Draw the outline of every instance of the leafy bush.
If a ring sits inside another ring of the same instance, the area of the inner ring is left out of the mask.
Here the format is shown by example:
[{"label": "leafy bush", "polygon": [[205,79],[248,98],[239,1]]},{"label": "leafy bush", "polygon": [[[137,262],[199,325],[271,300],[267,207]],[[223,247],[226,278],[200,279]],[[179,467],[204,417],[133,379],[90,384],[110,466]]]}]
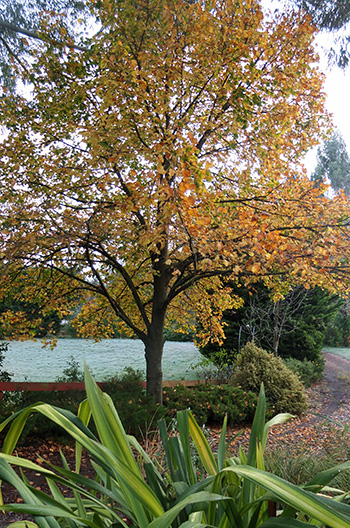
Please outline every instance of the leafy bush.
[{"label": "leafy bush", "polygon": [[[226,458],[226,420],[223,425],[216,457],[202,431],[189,411],[177,413],[178,433],[169,437],[163,420],[159,425],[159,432],[163,447],[162,466],[159,460],[153,461],[133,437],[127,436],[111,398],[99,390],[88,370],[84,373],[88,399],[80,405],[77,417],[65,410],[41,403],[36,404],[12,416],[0,426],[0,431],[12,422],[0,456],[0,479],[14,485],[22,496],[23,503],[1,505],[1,510],[32,514],[37,527],[88,528],[103,527],[166,528],[184,526],[198,526],[256,528],[284,526],[295,528],[306,525],[328,526],[332,528],[350,528],[350,506],[323,494],[335,474],[350,467],[348,462],[316,475],[311,482],[299,487],[264,470],[264,452],[270,426],[283,422],[291,416],[279,415],[265,425],[265,395],[261,388],[247,455],[241,449],[238,457]],[[72,471],[62,455],[63,467],[46,468],[44,463],[37,464],[11,455],[21,434],[23,423],[33,412],[56,421],[76,442],[76,466]],[[33,487],[23,473],[16,473],[13,466],[30,469],[44,476],[49,484],[50,495]],[[80,474],[82,447],[93,459],[96,478],[88,478]],[[271,502],[281,504],[282,518],[269,519]],[[88,427],[91,414],[96,425],[97,437]],[[204,472],[198,471],[193,462],[199,460]],[[341,492],[333,489],[333,494]],[[67,496],[66,491],[74,491]],[[193,441],[192,451],[190,437]]]},{"label": "leafy bush", "polygon": [[283,359],[284,364],[293,372],[298,375],[299,378],[305,387],[310,387],[314,383],[323,380],[325,361],[322,355],[318,361],[310,361],[305,358],[301,361],[294,358],[287,358]]},{"label": "leafy bush", "polygon": [[173,387],[165,387],[163,390],[163,404],[167,412],[167,416],[174,417],[177,411],[190,409],[199,424],[223,423],[226,413],[230,424],[236,424],[244,422],[251,421],[254,415],[257,399],[257,395],[249,391],[245,392],[241,388],[230,385],[214,385],[202,384],[191,388],[180,385]]},{"label": "leafy bush", "polygon": [[303,385],[295,374],[285,366],[281,358],[275,356],[258,347],[253,343],[248,343],[237,357],[235,374],[234,378],[237,385],[241,386],[246,391],[250,391],[258,393],[261,383],[264,383],[268,403],[278,412],[289,412],[299,415],[303,413],[307,407],[307,397]]},{"label": "leafy bush", "polygon": [[68,362],[68,366],[62,371],[62,375],[56,378],[57,383],[58,382],[81,382],[84,380],[84,376],[83,372],[80,368],[79,364],[72,355],[69,359]]},{"label": "leafy bush", "polygon": [[197,379],[203,380],[206,383],[226,384],[232,382],[234,370],[234,364],[226,359],[228,358],[226,351],[219,351],[214,353],[208,358],[203,357],[198,363],[191,367],[195,371]]},{"label": "leafy bush", "polygon": [[11,381],[11,378],[12,374],[5,370],[3,370],[3,364],[5,357],[5,355],[8,351],[8,342],[1,342],[0,345],[0,381],[2,381],[6,382]]}]

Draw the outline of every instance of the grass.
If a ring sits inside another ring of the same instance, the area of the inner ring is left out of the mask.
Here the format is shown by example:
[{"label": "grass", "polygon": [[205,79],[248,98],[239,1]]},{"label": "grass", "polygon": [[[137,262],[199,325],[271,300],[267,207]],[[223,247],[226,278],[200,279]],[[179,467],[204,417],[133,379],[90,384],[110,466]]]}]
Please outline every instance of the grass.
[{"label": "grass", "polygon": [[350,360],[350,348],[336,347],[325,347],[321,350],[326,353],[330,353],[344,358],[348,360]]},{"label": "grass", "polygon": [[[310,480],[319,472],[323,470],[329,469],[350,459],[350,438],[349,427],[346,425],[333,423],[330,421],[324,421],[314,425],[314,441],[312,446],[307,442],[309,438],[297,437],[297,441],[292,445],[288,442],[278,441],[273,443],[265,452],[265,460],[267,470],[297,485],[304,483]],[[350,493],[350,471],[344,471],[333,479],[330,485],[341,489]]]}]

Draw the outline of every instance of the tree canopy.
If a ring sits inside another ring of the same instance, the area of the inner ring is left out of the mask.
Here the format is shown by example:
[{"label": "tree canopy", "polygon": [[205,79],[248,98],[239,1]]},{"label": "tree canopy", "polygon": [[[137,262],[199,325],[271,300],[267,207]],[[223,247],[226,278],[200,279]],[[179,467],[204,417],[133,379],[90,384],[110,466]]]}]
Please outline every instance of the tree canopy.
[{"label": "tree canopy", "polygon": [[[161,366],[164,327],[174,322],[180,332],[187,315],[201,320],[203,341],[223,335],[220,320],[223,310],[240,305],[242,299],[222,282],[223,277],[242,285],[261,280],[274,291],[276,299],[295,284],[319,285],[332,291],[347,291],[349,248],[347,230],[348,202],[343,194],[327,201],[323,187],[318,188],[308,180],[299,160],[329,126],[322,93],[322,77],[315,65],[316,59],[312,46],[314,30],[307,18],[292,13],[266,22],[257,0],[189,2],[185,0],[102,0],[90,3],[91,12],[102,21],[104,29],[93,38],[89,51],[58,47],[39,41],[25,70],[18,72],[32,84],[30,97],[9,94],[4,89],[0,102],[0,121],[7,133],[0,146],[1,201],[0,206],[1,293],[6,296],[15,287],[19,297],[36,303],[49,313],[57,309],[62,317],[78,304],[83,306],[75,323],[82,336],[107,337],[117,323],[120,330],[138,337],[145,345],[148,390],[161,399]],[[47,18],[45,30],[49,35],[56,18]]]},{"label": "tree canopy", "polygon": [[[0,4],[0,75],[3,85],[10,89],[15,88],[17,67],[20,63],[24,68],[31,52],[36,45],[37,39],[48,40],[52,43],[64,42],[66,45],[70,43],[78,46],[83,33],[81,25],[78,23],[78,19],[87,19],[89,14],[85,1],[79,0],[2,0]],[[50,15],[56,17],[55,27],[52,26],[50,34],[42,33],[42,18]]]},{"label": "tree canopy", "polygon": [[[87,42],[87,35],[86,30],[89,25],[95,28],[95,34],[100,25],[101,19],[97,8],[93,13],[90,7],[90,3],[85,0],[2,0],[0,6],[0,76],[3,84],[12,91],[15,87],[17,78],[17,68],[13,66],[21,63],[24,67],[32,49],[36,44],[36,39],[43,39],[56,45],[63,44],[84,47]],[[280,2],[277,8],[283,11],[292,7],[298,10],[302,10],[310,16],[313,24],[322,31],[333,35],[333,40],[328,50],[329,62],[344,68],[348,65],[349,57],[347,28],[350,18],[350,5],[348,0],[290,0],[282,4]],[[42,30],[42,18],[54,13],[56,17],[56,23],[49,34]],[[91,24],[81,26],[82,20]],[[99,2],[94,2],[97,7]]]}]

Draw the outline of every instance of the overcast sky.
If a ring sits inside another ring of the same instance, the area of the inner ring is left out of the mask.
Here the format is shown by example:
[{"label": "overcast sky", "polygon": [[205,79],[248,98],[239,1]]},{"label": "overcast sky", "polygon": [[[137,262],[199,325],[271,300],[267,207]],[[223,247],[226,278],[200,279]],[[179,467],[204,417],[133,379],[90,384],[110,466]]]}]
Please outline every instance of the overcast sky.
[{"label": "overcast sky", "polygon": [[[327,96],[326,108],[331,113],[334,126],[341,133],[350,154],[350,66],[344,71],[334,66],[330,70],[324,59],[320,61],[321,69],[326,76],[324,90]],[[309,172],[312,172],[316,165],[316,148],[306,156],[306,165]]]},{"label": "overcast sky", "polygon": [[[345,141],[350,154],[350,65],[345,72],[334,66],[332,69],[328,69],[325,49],[333,43],[334,35],[320,34],[316,38],[317,48],[320,58],[320,68],[326,76],[325,89],[327,96],[326,108],[333,116],[333,125],[339,130]],[[308,171],[311,175],[316,165],[316,158],[317,146],[306,156],[305,161]],[[284,0],[260,0],[262,5],[268,10],[273,11],[280,8]]]}]

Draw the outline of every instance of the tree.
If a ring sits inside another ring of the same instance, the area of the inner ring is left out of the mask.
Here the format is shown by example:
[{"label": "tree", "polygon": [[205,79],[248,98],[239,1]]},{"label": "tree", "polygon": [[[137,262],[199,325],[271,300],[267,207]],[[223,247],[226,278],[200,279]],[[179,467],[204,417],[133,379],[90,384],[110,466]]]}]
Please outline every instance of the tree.
[{"label": "tree", "polygon": [[[47,40],[58,45],[63,42],[67,45],[73,45],[80,49],[80,41],[84,33],[81,22],[89,17],[85,2],[80,0],[2,0],[0,4],[0,75],[3,85],[12,90],[16,83],[17,66],[26,67],[30,52],[35,46],[37,39]],[[42,32],[41,27],[42,17],[51,12],[56,14],[56,23],[49,35]],[[80,23],[76,22],[79,18]]]},{"label": "tree", "polygon": [[347,290],[349,247],[347,236],[348,201],[341,194],[331,201],[324,198],[324,189],[315,187],[297,162],[328,125],[320,89],[322,84],[312,48],[313,29],[306,18],[286,15],[267,23],[256,0],[190,3],[185,0],[131,0],[114,3],[102,0],[90,8],[103,23],[104,30],[93,38],[90,51],[57,48],[41,42],[23,76],[33,82],[30,99],[5,93],[1,97],[0,120],[8,132],[0,147],[1,202],[0,206],[1,260],[1,291],[5,293],[21,282],[21,296],[58,311],[62,317],[85,295],[85,302],[75,324],[82,336],[108,337],[117,321],[120,330],[138,337],[145,345],[147,388],[161,402],[164,328],[176,321],[178,330],[195,312],[202,325],[202,341],[222,337],[221,312],[242,303],[221,280],[223,276],[244,285],[260,280],[274,290],[276,299],[297,283]]},{"label": "tree", "polygon": [[[17,64],[25,67],[28,56],[35,47],[37,39],[42,39],[59,46],[64,45],[72,46],[78,49],[85,49],[86,43],[87,27],[100,27],[101,20],[97,9],[94,10],[94,17],[89,7],[89,3],[84,0],[2,0],[0,7],[0,77],[3,85],[9,89],[14,90],[17,78]],[[349,37],[343,34],[350,19],[350,8],[347,0],[290,0],[289,5],[301,9],[309,15],[316,27],[322,31],[334,34],[333,44],[329,50],[329,62],[344,68],[348,65],[349,59],[348,45]],[[56,23],[49,35],[42,31],[42,17],[49,13],[56,15]],[[82,20],[89,23],[81,27]],[[282,10],[285,10],[288,4],[284,4]]]},{"label": "tree", "polygon": [[310,289],[299,286],[294,287],[285,297],[274,302],[268,289],[261,283],[253,284],[240,295],[244,298],[244,304],[238,309],[224,312],[222,320],[223,321],[225,337],[222,344],[214,343],[209,343],[200,349],[201,353],[216,360],[233,363],[240,349],[249,342],[254,341],[258,346],[283,357],[290,357],[313,360],[317,359],[324,341],[328,325],[336,316],[342,304],[341,299],[337,296],[331,295],[317,287]]},{"label": "tree", "polygon": [[333,41],[328,50],[329,63],[337,66],[341,68],[346,68],[349,63],[349,46],[350,38],[347,32],[348,28],[347,26],[350,20],[350,5],[348,0],[290,0],[296,7],[303,10],[310,15],[315,26],[325,33],[331,33],[333,36]]},{"label": "tree", "polygon": [[318,183],[326,177],[331,183],[332,188],[336,191],[343,189],[348,196],[350,195],[350,159],[348,154],[346,145],[341,135],[338,131],[334,131],[330,139],[324,141],[322,145],[318,148],[317,155],[317,165],[314,172],[311,177],[313,181]]},{"label": "tree", "polygon": [[300,360],[306,359],[310,361],[316,361],[319,359],[321,350],[324,344],[327,328],[335,318],[339,312],[342,302],[338,296],[329,295],[317,287],[308,291],[305,300],[304,304],[299,312],[295,313],[294,318],[294,329],[287,333],[281,336],[280,345],[280,355],[284,357],[293,357]]},{"label": "tree", "polygon": [[348,298],[345,300],[343,299],[342,305],[341,305],[334,318],[327,327],[324,343],[326,346],[337,347],[349,347],[350,343],[350,325],[349,302]]}]

